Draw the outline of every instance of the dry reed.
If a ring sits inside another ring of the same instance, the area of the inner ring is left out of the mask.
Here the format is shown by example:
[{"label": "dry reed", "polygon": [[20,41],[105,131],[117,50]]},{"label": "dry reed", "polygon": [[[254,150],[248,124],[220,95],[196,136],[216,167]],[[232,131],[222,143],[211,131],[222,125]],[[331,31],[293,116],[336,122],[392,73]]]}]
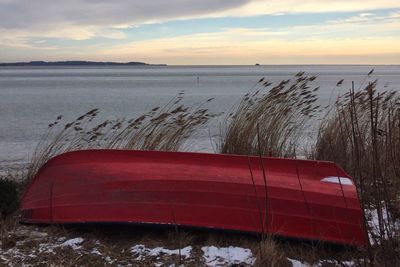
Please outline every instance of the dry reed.
[{"label": "dry reed", "polygon": [[[395,229],[395,219],[400,217],[399,205],[400,173],[400,96],[393,92],[377,91],[375,81],[361,91],[355,92],[354,88],[348,93],[338,99],[333,109],[322,119],[316,143],[310,154],[312,158],[333,161],[341,166],[355,178],[363,208],[377,210],[379,222],[379,233],[369,231],[379,248],[374,247],[374,251],[369,251],[369,262],[388,266],[399,263],[399,244]],[[178,150],[197,128],[205,124],[213,117],[203,105],[212,99],[194,108],[181,105],[182,92],[163,107],[157,107],[137,118],[109,120],[95,124],[99,110],[93,109],[71,122],[63,124],[61,115],[49,126],[49,130],[37,147],[27,177],[31,178],[42,164],[52,157],[67,151],[90,148],[139,149],[174,151]],[[257,84],[240,102],[233,113],[229,114],[223,129],[220,145],[220,152],[225,153],[249,155],[268,155],[284,157],[296,157],[299,140],[310,121],[322,108],[316,104],[318,87],[310,86],[316,77],[300,72],[292,79],[283,81],[275,86],[263,78]],[[259,252],[257,264],[268,262],[271,257],[278,267],[283,256],[264,229],[265,235],[259,244]],[[260,221],[264,225],[263,213],[260,209]],[[267,194],[267,176],[265,182],[265,191]]]},{"label": "dry reed", "polygon": [[355,180],[358,189],[361,202],[364,210],[376,210],[378,219],[378,229],[368,229],[374,244],[378,244],[373,253],[369,248],[369,262],[381,264],[385,266],[400,264],[399,249],[399,239],[396,222],[399,217],[400,162],[400,95],[394,91],[387,91],[377,90],[377,81],[368,84],[363,90],[355,92],[354,87],[347,93],[339,97],[333,109],[328,112],[321,124],[317,140],[312,152],[312,158],[332,161],[343,167]]},{"label": "dry reed", "polygon": [[259,267],[263,266],[274,267],[279,267],[288,266],[288,263],[283,251],[279,246],[272,238],[273,237],[268,236],[268,237],[260,242],[260,249],[256,255],[256,261],[254,265],[254,266]]},{"label": "dry reed", "polygon": [[67,123],[63,123],[63,116],[58,116],[56,120],[49,125],[49,129],[38,144],[30,163],[26,177],[28,181],[33,177],[41,166],[51,158],[64,152],[83,149],[101,148],[112,149],[156,150],[167,151],[177,151],[192,134],[197,129],[216,115],[211,113],[204,106],[213,99],[209,99],[197,106],[191,108],[180,103],[185,93],[181,92],[173,98],[163,107],[156,107],[136,118],[128,119],[122,119],[106,120],[99,123],[97,117],[99,113],[99,109],[94,109],[80,116],[76,119]]},{"label": "dry reed", "polygon": [[259,155],[261,146],[261,154],[266,155],[284,157],[293,157],[293,152],[305,128],[309,122],[321,108],[316,104],[318,87],[311,87],[311,83],[317,78],[314,76],[308,76],[303,72],[299,72],[295,77],[289,80],[285,80],[272,87],[270,82],[262,78],[252,90],[244,96],[234,112],[229,114],[221,132],[220,152],[230,154]]}]

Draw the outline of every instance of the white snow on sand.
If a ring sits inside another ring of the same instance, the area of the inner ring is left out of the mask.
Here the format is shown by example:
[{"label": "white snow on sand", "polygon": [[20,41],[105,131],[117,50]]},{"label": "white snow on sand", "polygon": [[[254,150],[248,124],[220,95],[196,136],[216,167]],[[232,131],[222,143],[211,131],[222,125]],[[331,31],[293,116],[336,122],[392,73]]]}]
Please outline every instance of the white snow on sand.
[{"label": "white snow on sand", "polygon": [[303,263],[297,260],[293,259],[287,258],[292,264],[292,267],[310,267],[310,265],[306,263]]},{"label": "white snow on sand", "polygon": [[39,253],[55,253],[54,250],[55,248],[66,247],[70,247],[75,250],[81,249],[82,247],[78,244],[81,244],[84,240],[84,239],[80,237],[76,237],[78,238],[75,238],[64,241],[65,240],[65,238],[60,238],[56,241],[60,242],[65,241],[64,242],[60,244],[56,244],[46,243],[39,244]]},{"label": "white snow on sand", "polygon": [[189,246],[185,247],[179,250],[180,249],[176,249],[172,250],[161,247],[152,248],[148,248],[147,249],[145,245],[138,244],[140,245],[136,245],[131,248],[131,252],[136,256],[136,260],[140,260],[146,257],[146,256],[150,256],[159,257],[163,255],[171,255],[169,256],[176,255],[180,255],[185,258],[189,258],[193,247]]},{"label": "white snow on sand", "polygon": [[341,262],[334,260],[322,260],[314,264],[310,264],[306,262],[301,262],[301,261],[289,258],[286,259],[291,262],[292,266],[293,267],[315,267],[334,266],[344,266],[349,267],[358,266],[355,262],[351,261],[339,261]]},{"label": "white snow on sand", "polygon": [[102,256],[102,254],[97,248],[93,248],[91,251],[91,254],[95,255]]},{"label": "white snow on sand", "polygon": [[[378,212],[377,209],[366,209],[365,212],[369,228],[368,235],[369,235],[369,239],[371,244],[379,244],[380,242],[380,232]],[[382,235],[384,239],[388,239],[390,235],[392,235],[398,231],[400,230],[400,219],[397,219],[395,222],[391,221],[392,217],[388,211],[384,208],[382,208],[382,220],[385,225]],[[387,226],[391,226],[392,229],[387,228]],[[389,231],[391,230],[392,232]]]},{"label": "white snow on sand", "polygon": [[322,179],[321,178],[321,182],[333,183],[345,185],[353,185],[353,184],[352,180],[346,177],[328,176],[330,177],[326,177]]},{"label": "white snow on sand", "polygon": [[62,247],[69,246],[73,248],[75,250],[80,248],[82,247],[78,245],[81,244],[84,240],[83,238],[79,237],[77,238],[70,239],[66,241],[60,245]]},{"label": "white snow on sand", "polygon": [[251,250],[247,248],[235,247],[232,246],[228,247],[223,247],[219,248],[214,246],[205,246],[201,249],[204,253],[203,257],[207,266],[227,266],[235,264],[244,264],[253,265],[255,261],[255,257],[253,255]]}]

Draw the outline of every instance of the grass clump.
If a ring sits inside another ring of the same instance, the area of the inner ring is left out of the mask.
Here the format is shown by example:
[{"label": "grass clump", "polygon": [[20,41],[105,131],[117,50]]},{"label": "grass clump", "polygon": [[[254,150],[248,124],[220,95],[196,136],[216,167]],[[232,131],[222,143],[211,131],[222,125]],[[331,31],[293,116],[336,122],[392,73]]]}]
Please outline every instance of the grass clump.
[{"label": "grass clump", "polygon": [[[377,229],[369,229],[374,245],[369,246],[367,252],[368,258],[358,265],[366,264],[388,266],[400,265],[399,238],[396,228],[396,221],[400,216],[400,126],[400,98],[398,93],[376,90],[377,83],[373,82],[363,90],[355,92],[354,88],[339,98],[334,106],[321,121],[316,143],[310,154],[310,158],[333,161],[343,167],[356,181],[363,210],[376,210],[378,219]],[[63,117],[59,116],[56,121],[49,125],[49,130],[36,149],[28,174],[28,179],[32,178],[40,167],[52,157],[68,151],[91,148],[134,149],[177,151],[196,130],[215,116],[203,107],[210,99],[196,107],[190,107],[180,104],[184,93],[180,93],[163,107],[157,107],[135,118],[98,121],[99,109],[94,109],[70,122],[63,122]],[[229,114],[223,129],[219,149],[221,153],[265,156],[296,157],[296,151],[306,128],[321,110],[317,103],[317,92],[319,88],[311,86],[316,77],[300,72],[293,78],[273,85],[265,79],[260,79],[254,88],[244,96],[234,112]],[[284,266],[288,263],[282,246],[278,245],[264,230],[261,240],[249,242],[257,253],[256,266]],[[180,248],[192,242],[193,237],[182,234],[177,228],[168,240],[173,241],[173,247]],[[261,223],[267,225],[268,203],[265,210],[259,210]],[[263,165],[265,199],[268,199],[267,181]],[[181,264],[180,251],[176,263]],[[321,254],[312,257],[317,261]],[[354,254],[359,260],[360,254]],[[0,199],[4,195],[0,192]]]},{"label": "grass clump", "polygon": [[49,124],[49,129],[37,146],[28,168],[27,179],[30,180],[42,165],[54,156],[70,151],[84,149],[125,149],[144,150],[177,151],[194,132],[198,128],[206,123],[215,116],[204,106],[213,99],[211,98],[197,106],[191,107],[181,104],[184,94],[182,92],[173,98],[163,107],[156,107],[145,113],[135,118],[127,118],[99,121],[98,117],[99,109],[94,109],[80,116],[76,119],[70,122],[63,122],[63,116],[59,116],[53,123]]},{"label": "grass clump", "polygon": [[0,220],[2,221],[12,214],[17,210],[19,206],[19,202],[18,187],[17,182],[6,177],[0,177]]},{"label": "grass clump", "polygon": [[290,266],[282,250],[276,242],[269,236],[267,238],[263,239],[260,243],[258,252],[256,255],[256,260],[254,266],[259,267],[265,266],[274,267],[279,267]]},{"label": "grass clump", "polygon": [[[316,159],[333,161],[343,167],[355,180],[359,194],[360,200],[364,210],[376,212],[378,220],[376,229],[368,229],[374,246],[373,251],[369,247],[369,261],[388,266],[400,265],[399,248],[399,230],[397,221],[400,217],[399,191],[400,187],[400,95],[394,91],[387,91],[377,90],[377,81],[373,81],[360,91],[355,91],[353,87],[349,92],[338,98],[335,105],[322,121],[317,140],[312,152],[312,158]],[[369,219],[367,214],[365,221]]]},{"label": "grass clump", "polygon": [[315,76],[308,76],[303,72],[299,72],[293,79],[285,80],[274,86],[264,78],[260,79],[252,91],[244,96],[234,112],[229,114],[221,134],[220,152],[229,154],[260,155],[259,144],[261,148],[261,155],[266,155],[284,157],[292,157],[294,149],[298,143],[299,139],[310,120],[320,110],[320,106],[316,105],[317,98],[316,93],[320,87],[312,87],[311,84],[316,78]]}]

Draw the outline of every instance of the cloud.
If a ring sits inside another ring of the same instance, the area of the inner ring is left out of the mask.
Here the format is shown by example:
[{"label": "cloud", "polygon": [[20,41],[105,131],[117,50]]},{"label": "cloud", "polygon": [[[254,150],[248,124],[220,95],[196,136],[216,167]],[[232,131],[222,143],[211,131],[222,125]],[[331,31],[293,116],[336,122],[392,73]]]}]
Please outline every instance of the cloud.
[{"label": "cloud", "polygon": [[49,29],[58,29],[62,27],[72,27],[76,25],[83,27],[117,27],[121,28],[139,24],[177,19],[204,17],[227,16],[248,16],[264,14],[275,14],[303,12],[322,12],[367,10],[400,7],[400,1],[396,0],[328,0],[283,0],[279,1],[273,0],[182,0],[120,0],[116,1],[104,0],[70,0],[66,1],[58,0],[0,0],[0,28],[7,29],[27,29],[40,31],[45,31]]},{"label": "cloud", "polygon": [[[385,54],[381,59],[399,60],[399,39],[398,35],[400,12],[394,11],[388,15],[375,15],[389,12],[374,11],[374,9],[391,9],[400,8],[400,0],[301,0],[218,0],[145,0],[64,0],[0,0],[0,52],[0,61],[25,56],[29,53],[41,59],[61,59],[82,58],[98,60],[108,59],[125,61],[132,60],[186,64],[194,63],[231,64],[235,62],[250,63],[257,60],[257,56],[262,57],[265,63],[270,59],[279,64],[281,58],[293,56],[292,63],[297,58],[335,57],[357,55],[372,59],[372,55]],[[283,15],[289,16],[294,13],[336,12],[358,11],[360,15],[330,21],[316,25],[301,25],[289,27],[255,29],[249,28],[224,29],[217,33],[190,34],[167,38],[152,37],[152,40],[132,42],[126,28],[133,28],[139,25],[181,19],[213,17],[250,16],[268,14],[276,16]],[[67,42],[71,40],[78,41],[94,39],[100,37],[114,40],[102,44],[96,41],[80,42]],[[59,39],[59,42],[51,42],[51,39]],[[61,43],[65,44],[62,48],[56,46]]]},{"label": "cloud", "polygon": [[[133,42],[114,46],[97,51],[98,56],[118,59],[122,61],[137,58],[144,61],[161,62],[172,64],[238,64],[252,64],[259,62],[270,64],[285,64],[296,63],[300,64],[325,63],[340,64],[349,62],[363,64],[369,63],[376,64],[396,64],[400,58],[400,40],[397,35],[386,34],[382,32],[382,28],[395,31],[400,29],[400,20],[393,20],[380,18],[379,23],[370,24],[363,21],[333,21],[327,24],[319,25],[295,26],[278,29],[270,28],[257,29],[245,28],[232,28],[216,33],[209,33],[193,34],[171,38],[161,38],[150,40]],[[371,14],[371,20],[376,19]]]},{"label": "cloud", "polygon": [[[332,0],[328,1],[324,0],[283,0],[279,1],[271,0],[169,0],[120,0],[116,1],[104,0],[70,0],[66,1],[58,0],[0,0],[0,30],[9,32],[16,31],[21,38],[36,37],[44,38],[49,37],[78,40],[89,39],[95,37],[103,37],[117,39],[125,38],[121,30],[147,23],[154,23],[178,19],[233,16],[248,16],[265,14],[278,15],[300,12],[323,12],[364,10],[400,7],[400,1],[396,0]],[[0,37],[4,42],[5,37]]]},{"label": "cloud", "polygon": [[0,28],[0,46],[11,47],[36,47],[46,49],[55,49],[58,47],[52,46],[48,46],[43,40],[39,43],[36,39],[57,39],[61,38],[76,41],[85,40],[96,37],[101,37],[118,40],[123,39],[126,37],[125,33],[117,29],[110,29],[94,26],[83,26],[71,25],[67,27],[55,28],[51,28],[45,31],[34,31],[27,29],[4,29]]},{"label": "cloud", "polygon": [[136,1],[126,0],[113,1],[105,0],[70,0],[66,1],[58,0],[0,0],[0,27],[5,28],[36,28],[41,29],[68,24],[99,26],[106,26],[122,24],[137,24],[156,21],[195,16],[239,7],[247,3],[250,0],[204,0],[200,1],[196,0],[170,0],[166,1],[162,0],[134,0]]},{"label": "cloud", "polygon": [[[152,0],[148,1],[138,0],[133,1],[129,0],[110,1],[106,0],[70,0],[66,1],[58,0],[0,0],[0,31],[19,36],[12,43],[23,45],[25,39],[38,37],[43,38],[59,38],[75,40],[83,40],[95,37],[103,37],[115,39],[120,39],[124,37],[121,29],[144,23],[156,22],[186,17],[194,17],[237,7],[245,4],[250,0],[223,0],[219,1],[209,0],[167,0]],[[0,35],[1,43],[10,39]]]},{"label": "cloud", "polygon": [[364,10],[383,9],[396,8],[400,7],[400,1],[396,0],[336,0],[283,0],[279,1],[271,0],[254,0],[238,8],[234,8],[221,13],[219,14],[223,16],[227,15],[232,16],[247,16],[265,14],[271,14],[284,12],[285,13],[309,13],[332,12],[362,11]]},{"label": "cloud", "polygon": [[332,20],[328,22],[330,22],[342,24],[344,23],[353,24],[367,23],[374,24],[378,24],[387,22],[392,21],[399,21],[400,17],[400,12],[392,12],[386,15],[377,15],[373,13],[361,13],[355,16],[353,16],[337,20]]},{"label": "cloud", "polygon": [[[347,29],[342,28],[346,23],[333,22],[328,25],[299,26],[283,28],[278,30],[271,28],[256,29],[234,28],[226,29],[222,32],[193,34],[175,37],[163,38],[115,44],[104,47],[96,45],[79,49],[68,48],[51,50],[52,46],[43,51],[27,48],[14,52],[7,56],[14,58],[34,60],[39,58],[45,60],[81,59],[92,60],[106,60],[126,62],[135,60],[153,63],[182,64],[253,64],[257,63],[272,64],[342,64],[350,63],[355,64],[397,64],[400,58],[400,39],[396,36],[378,36],[370,33],[389,26],[393,29],[399,29],[400,23],[388,22],[383,25],[376,25],[374,29],[359,23],[356,29],[362,35],[343,36],[331,35],[332,32],[341,32]],[[292,36],[297,33],[296,39]]]}]

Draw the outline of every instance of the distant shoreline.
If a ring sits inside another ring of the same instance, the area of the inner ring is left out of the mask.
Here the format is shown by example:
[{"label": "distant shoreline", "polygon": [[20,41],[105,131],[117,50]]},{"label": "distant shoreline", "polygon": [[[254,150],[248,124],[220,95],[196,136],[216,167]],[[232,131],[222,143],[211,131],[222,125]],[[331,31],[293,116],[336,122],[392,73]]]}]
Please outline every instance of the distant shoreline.
[{"label": "distant shoreline", "polygon": [[114,66],[139,67],[196,67],[203,68],[238,67],[306,67],[313,67],[317,66],[326,67],[333,66],[358,67],[362,66],[374,68],[380,66],[396,67],[400,67],[400,64],[332,64],[265,64],[259,63],[259,65],[247,64],[236,64],[230,65],[220,64],[209,64],[211,65],[203,64],[194,64],[190,65],[184,64],[153,64],[142,62],[113,62],[79,61],[30,61],[28,62],[0,62],[0,67],[110,67]]},{"label": "distant shoreline", "polygon": [[39,66],[37,67],[46,66],[167,66],[167,64],[150,64],[142,62],[128,62],[124,63],[116,62],[105,62],[83,61],[56,61],[52,62],[42,61],[32,61],[28,62],[22,62],[4,63],[0,63],[0,67],[10,67],[33,66]]}]

